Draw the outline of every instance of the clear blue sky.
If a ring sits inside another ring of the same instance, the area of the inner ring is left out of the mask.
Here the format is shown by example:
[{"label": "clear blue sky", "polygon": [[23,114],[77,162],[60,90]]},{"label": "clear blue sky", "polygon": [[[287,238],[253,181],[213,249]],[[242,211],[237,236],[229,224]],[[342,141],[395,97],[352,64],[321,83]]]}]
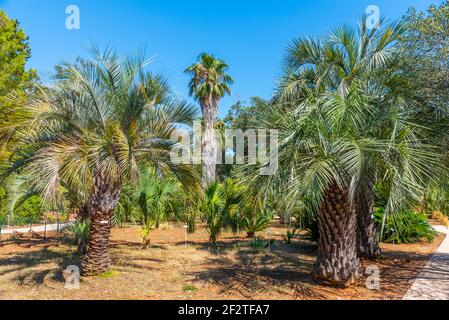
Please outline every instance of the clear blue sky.
[{"label": "clear blue sky", "polygon": [[[194,61],[198,54],[204,51],[211,53],[224,60],[230,65],[230,73],[235,80],[232,96],[225,98],[220,107],[220,115],[224,117],[229,106],[238,100],[248,101],[251,96],[269,98],[279,73],[281,61],[287,40],[311,34],[323,34],[338,23],[356,23],[368,5],[374,4],[380,8],[382,15],[390,19],[399,19],[411,5],[423,10],[433,3],[440,4],[440,0],[273,0],[228,0],[224,1],[202,0],[69,0],[0,0],[0,4],[11,17],[18,19],[29,36],[33,54],[29,66],[37,69],[44,80],[55,64],[63,60],[70,60],[79,55],[84,55],[91,42],[95,42],[102,46],[109,44],[124,54],[133,53],[139,48],[146,48],[149,55],[156,55],[151,69],[168,75],[176,93],[187,98],[187,77],[182,71]],[[81,29],[69,31],[65,28],[66,6],[76,4],[81,10]]]}]

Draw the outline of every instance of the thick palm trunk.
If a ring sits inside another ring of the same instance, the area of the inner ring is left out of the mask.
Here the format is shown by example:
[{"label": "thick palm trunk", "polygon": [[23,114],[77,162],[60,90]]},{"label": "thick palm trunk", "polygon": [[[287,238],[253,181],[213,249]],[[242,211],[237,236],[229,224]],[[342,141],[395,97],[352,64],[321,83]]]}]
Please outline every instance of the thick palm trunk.
[{"label": "thick palm trunk", "polygon": [[376,229],[373,218],[374,198],[374,193],[371,188],[367,188],[361,192],[357,198],[357,245],[359,257],[370,259],[378,258],[381,254],[381,250],[376,237]]},{"label": "thick palm trunk", "polygon": [[111,261],[109,254],[109,240],[112,222],[111,222],[114,211],[119,200],[121,188],[119,183],[111,183],[104,173],[95,176],[94,181],[94,189],[89,199],[88,208],[90,223],[89,237],[87,247],[87,251],[82,261],[82,274],[86,276],[98,275],[106,272],[110,269]]},{"label": "thick palm trunk", "polygon": [[357,257],[356,236],[356,229],[357,223],[355,210],[354,206],[350,202],[348,189],[341,190],[336,184],[326,190],[318,217],[319,235],[318,245],[319,249],[317,259],[313,269],[313,275],[315,279],[323,280],[328,284],[349,286],[358,280],[361,274],[361,266],[359,258]]},{"label": "thick palm trunk", "polygon": [[202,186],[204,190],[215,182],[216,178],[216,170],[217,158],[218,146],[215,133],[214,126],[217,115],[217,106],[204,106],[203,111],[204,123],[205,127],[202,140],[202,159],[203,163],[202,168]]}]

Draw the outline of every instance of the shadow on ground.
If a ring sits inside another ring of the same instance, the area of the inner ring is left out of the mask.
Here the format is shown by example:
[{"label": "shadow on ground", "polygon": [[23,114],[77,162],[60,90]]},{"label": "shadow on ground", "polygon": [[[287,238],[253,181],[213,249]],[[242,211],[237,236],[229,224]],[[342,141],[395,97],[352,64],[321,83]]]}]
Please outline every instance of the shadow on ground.
[{"label": "shadow on ground", "polygon": [[20,239],[16,240],[3,241],[2,246],[13,244],[23,248],[31,249],[30,251],[12,252],[7,255],[0,256],[0,277],[11,275],[11,280],[22,286],[37,286],[42,285],[49,286],[50,282],[65,283],[64,272],[68,266],[74,265],[79,267],[80,263],[79,257],[61,248],[64,244],[59,240],[25,239]]},{"label": "shadow on ground", "polygon": [[[133,286],[133,275],[143,275],[139,279],[157,277],[170,271],[170,275],[178,279],[187,279],[213,285],[214,289],[225,297],[249,299],[272,296],[291,299],[327,299],[332,298],[355,299],[367,297],[378,299],[400,299],[422,268],[430,258],[431,254],[416,253],[392,249],[386,250],[381,258],[375,261],[363,261],[363,266],[377,265],[381,271],[381,291],[372,293],[367,290],[363,278],[359,285],[347,291],[321,285],[312,280],[310,272],[315,259],[317,248],[313,242],[298,239],[288,246],[281,241],[274,242],[269,250],[266,248],[258,252],[251,248],[248,241],[237,238],[211,246],[204,242],[189,242],[188,255],[174,249],[172,244],[153,245],[151,249],[141,250],[140,243],[127,240],[111,241],[111,256],[113,263],[113,269],[126,275],[114,281],[123,281],[122,286]],[[13,282],[22,286],[42,286],[50,288],[60,287],[64,280],[64,270],[70,265],[80,266],[80,257],[73,253],[77,250],[69,238],[56,239],[18,239],[3,241],[0,246],[7,246],[12,251],[0,253],[0,278],[4,283]],[[438,266],[431,271],[436,275],[441,273],[448,274],[449,271]],[[190,254],[200,253],[195,261]],[[184,243],[179,242],[174,245],[179,249]],[[172,273],[173,265],[177,271]],[[184,265],[193,267],[184,269]],[[160,284],[166,286],[171,283]]]},{"label": "shadow on ground", "polygon": [[288,245],[278,242],[273,244],[269,253],[267,250],[258,253],[253,250],[244,248],[236,253],[235,260],[227,259],[210,259],[207,263],[210,267],[203,271],[191,274],[198,280],[209,282],[221,286],[223,295],[227,293],[232,294],[237,291],[246,299],[251,299],[255,293],[265,293],[274,291],[279,294],[291,295],[296,299],[317,299],[324,298],[320,293],[312,288],[313,281],[310,276],[310,271],[313,264],[316,251],[316,246],[309,242],[300,241]]}]

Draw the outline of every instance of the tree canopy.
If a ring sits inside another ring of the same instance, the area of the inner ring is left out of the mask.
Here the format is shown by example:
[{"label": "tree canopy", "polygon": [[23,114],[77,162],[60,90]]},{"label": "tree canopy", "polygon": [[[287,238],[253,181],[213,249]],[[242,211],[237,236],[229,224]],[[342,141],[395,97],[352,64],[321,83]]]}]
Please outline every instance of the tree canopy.
[{"label": "tree canopy", "polygon": [[17,20],[9,19],[4,11],[0,10],[0,105],[3,101],[1,100],[10,92],[17,89],[26,89],[27,85],[36,78],[36,70],[26,70],[26,64],[31,55],[31,50],[28,38]]}]

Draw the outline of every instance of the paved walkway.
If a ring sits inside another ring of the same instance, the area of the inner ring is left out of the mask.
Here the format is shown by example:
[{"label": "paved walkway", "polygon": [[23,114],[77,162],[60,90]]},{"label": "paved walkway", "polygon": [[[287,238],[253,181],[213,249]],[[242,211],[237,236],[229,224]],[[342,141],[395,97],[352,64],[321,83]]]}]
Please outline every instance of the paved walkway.
[{"label": "paved walkway", "polygon": [[[3,229],[2,227],[1,234],[13,234],[14,232],[21,233],[26,233],[30,232],[30,228],[28,225],[28,227],[13,229]],[[45,227],[46,226],[43,225],[39,226],[33,226],[31,229],[32,231],[37,233],[45,231]],[[56,231],[59,225],[55,224],[48,224],[46,227],[46,231]],[[59,230],[61,231],[72,224],[74,223],[72,222],[68,222],[64,223],[60,223],[59,226]]]},{"label": "paved walkway", "polygon": [[438,232],[446,233],[446,237],[445,239],[427,265],[424,269],[418,276],[411,287],[403,298],[403,300],[449,300],[449,229],[442,226],[435,227]]}]

